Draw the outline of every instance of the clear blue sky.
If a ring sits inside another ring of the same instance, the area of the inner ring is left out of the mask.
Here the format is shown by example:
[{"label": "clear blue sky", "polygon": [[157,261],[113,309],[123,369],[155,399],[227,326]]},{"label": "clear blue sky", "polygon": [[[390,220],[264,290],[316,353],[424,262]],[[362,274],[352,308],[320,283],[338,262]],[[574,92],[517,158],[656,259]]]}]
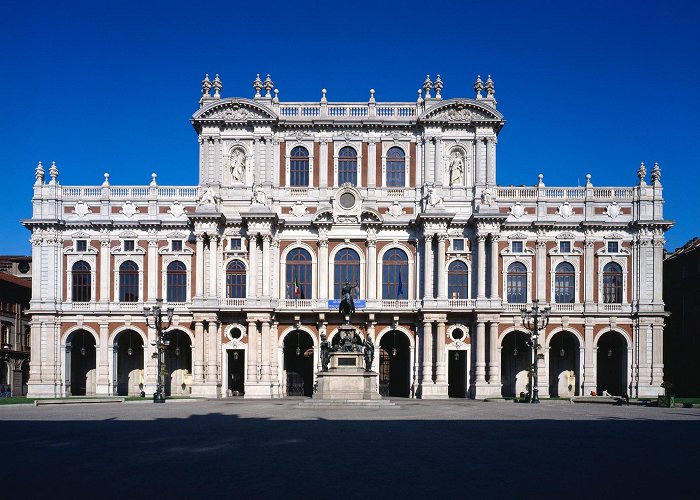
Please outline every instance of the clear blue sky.
[{"label": "clear blue sky", "polygon": [[18,221],[30,217],[34,167],[39,159],[47,167],[56,160],[63,185],[98,185],[109,171],[113,185],[145,185],[154,170],[161,185],[194,185],[197,180],[197,140],[188,119],[197,108],[203,74],[221,74],[224,96],[252,97],[255,73],[271,74],[282,100],[317,100],[324,86],[331,101],[365,100],[373,87],[378,101],[414,100],[425,75],[439,73],[445,83],[443,97],[472,97],[475,76],[493,74],[499,107],[508,121],[501,134],[498,149],[498,182],[503,185],[534,184],[541,172],[547,185],[576,186],[591,172],[594,186],[634,185],[639,162],[661,164],[667,217],[677,222],[667,236],[669,250],[700,234],[698,211],[700,140],[700,2],[617,1],[383,2],[157,2],[145,1],[3,2],[0,11],[2,121],[0,125],[2,173],[0,222],[5,237],[0,240],[0,254],[27,254],[29,233]]}]

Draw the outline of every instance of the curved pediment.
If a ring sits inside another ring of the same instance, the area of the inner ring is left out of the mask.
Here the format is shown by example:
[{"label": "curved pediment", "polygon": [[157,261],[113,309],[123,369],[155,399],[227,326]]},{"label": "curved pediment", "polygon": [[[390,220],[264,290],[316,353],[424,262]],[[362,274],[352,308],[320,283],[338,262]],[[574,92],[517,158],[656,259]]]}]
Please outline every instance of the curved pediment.
[{"label": "curved pediment", "polygon": [[224,124],[235,123],[246,123],[252,121],[276,121],[277,117],[274,112],[262,105],[249,99],[232,98],[214,101],[196,112],[192,118],[193,123],[198,122],[220,122]]},{"label": "curved pediment", "polygon": [[427,110],[417,119],[420,121],[447,123],[465,123],[489,121],[503,121],[503,115],[494,109],[479,103],[475,100],[469,99],[449,99]]}]

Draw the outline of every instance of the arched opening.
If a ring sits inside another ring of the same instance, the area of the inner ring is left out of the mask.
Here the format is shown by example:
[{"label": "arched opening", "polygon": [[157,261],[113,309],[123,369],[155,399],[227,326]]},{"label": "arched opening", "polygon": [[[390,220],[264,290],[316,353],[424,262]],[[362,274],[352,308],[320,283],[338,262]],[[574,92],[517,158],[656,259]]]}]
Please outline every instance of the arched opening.
[{"label": "arched opening", "polygon": [[555,334],[551,340],[549,346],[549,391],[550,397],[568,397],[580,395],[580,375],[579,371],[580,359],[580,347],[579,342],[575,335],[570,332],[563,331]]},{"label": "arched opening", "polygon": [[166,349],[165,356],[166,374],[164,382],[166,396],[189,395],[191,391],[192,377],[192,351],[190,338],[186,333],[178,330],[171,330],[167,332],[166,338],[170,343]]},{"label": "arched opening", "polygon": [[618,332],[610,331],[603,334],[599,339],[597,345],[597,394],[602,395],[606,390],[609,394],[620,396],[627,393],[627,379],[626,375],[627,359],[627,344],[624,337]]},{"label": "arched opening", "polygon": [[502,397],[516,397],[523,393],[527,393],[529,385],[529,374],[531,363],[531,349],[527,346],[528,336],[523,332],[515,331],[507,334],[503,340],[501,352],[501,365]]},{"label": "arched opening", "polygon": [[[467,397],[468,380],[467,359],[467,350],[448,350],[448,397],[463,398]],[[465,332],[460,328],[456,328],[451,332],[451,337],[457,341],[464,341],[466,336]]]},{"label": "arched opening", "polygon": [[116,394],[122,396],[128,396],[139,395],[143,388],[144,351],[142,337],[137,333],[133,331],[124,331],[119,334],[115,340],[114,345],[114,366],[116,366]]},{"label": "arched opening", "polygon": [[339,151],[338,166],[338,186],[341,186],[346,183],[349,183],[356,187],[357,183],[357,153],[352,147],[346,146]]},{"label": "arched opening", "polygon": [[66,387],[67,394],[74,396],[94,395],[96,392],[96,374],[97,370],[96,361],[96,344],[95,339],[92,334],[84,330],[77,330],[68,337],[66,344],[66,365],[69,369],[67,374]]},{"label": "arched opening", "polygon": [[297,187],[309,186],[309,153],[303,146],[297,146],[292,149],[290,156],[290,186]]},{"label": "arched opening", "polygon": [[394,330],[382,336],[380,343],[379,386],[381,396],[409,397],[410,393],[410,343],[408,338],[403,332]]},{"label": "arched opening", "polygon": [[314,361],[313,340],[307,332],[300,330],[295,330],[287,335],[284,339],[283,347],[284,357],[284,369],[286,384],[286,396],[302,396],[311,397],[313,393],[313,387],[314,383],[313,376]]},{"label": "arched opening", "polygon": [[353,284],[358,283],[357,287],[353,288],[353,300],[359,299],[360,293],[359,287],[360,277],[360,260],[359,256],[355,250],[348,248],[344,248],[337,252],[334,262],[334,298],[338,299],[342,298],[341,290],[346,282]]},{"label": "arched opening", "polygon": [[294,248],[288,253],[286,261],[286,286],[288,298],[293,299],[312,299],[312,285],[313,281],[312,270],[312,259],[310,253],[306,250],[302,248]]}]

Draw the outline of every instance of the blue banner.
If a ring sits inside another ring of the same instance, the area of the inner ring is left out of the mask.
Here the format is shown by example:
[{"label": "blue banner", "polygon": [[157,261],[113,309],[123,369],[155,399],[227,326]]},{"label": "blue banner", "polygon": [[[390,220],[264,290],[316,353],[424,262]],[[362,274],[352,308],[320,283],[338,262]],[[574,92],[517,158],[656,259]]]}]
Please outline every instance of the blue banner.
[{"label": "blue banner", "polygon": [[[328,300],[328,308],[333,309],[339,309],[340,304],[341,300],[339,299],[332,299]],[[354,303],[356,309],[362,309],[366,308],[366,301],[364,300],[355,300]]]}]

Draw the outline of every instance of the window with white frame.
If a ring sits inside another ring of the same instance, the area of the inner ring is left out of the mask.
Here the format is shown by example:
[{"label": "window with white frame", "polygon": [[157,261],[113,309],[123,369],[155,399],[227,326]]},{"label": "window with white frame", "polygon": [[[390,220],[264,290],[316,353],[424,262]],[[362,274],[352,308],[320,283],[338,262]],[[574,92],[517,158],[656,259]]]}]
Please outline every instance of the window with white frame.
[{"label": "window with white frame", "polygon": [[559,252],[562,253],[570,253],[572,248],[571,241],[559,241]]},{"label": "window with white frame", "polygon": [[455,251],[464,251],[465,246],[464,243],[464,239],[460,238],[456,238],[452,240],[452,250]]},{"label": "window with white frame", "polygon": [[619,251],[619,241],[614,240],[612,241],[608,241],[607,244],[607,253],[618,253]]},{"label": "window with white frame", "polygon": [[511,252],[514,253],[522,253],[524,250],[524,242],[520,240],[515,240],[511,241]]},{"label": "window with white frame", "polygon": [[75,250],[78,252],[86,252],[87,250],[87,240],[81,239],[80,240],[76,240],[75,245]]},{"label": "window with white frame", "polygon": [[240,238],[233,238],[230,240],[229,249],[232,251],[239,251],[242,249],[242,245],[241,240]]},{"label": "window with white frame", "polygon": [[123,250],[126,252],[133,252],[135,248],[135,241],[133,240],[124,240],[123,245]]},{"label": "window with white frame", "polygon": [[176,252],[181,252],[183,248],[183,244],[182,240],[172,240],[171,243],[171,251]]}]

